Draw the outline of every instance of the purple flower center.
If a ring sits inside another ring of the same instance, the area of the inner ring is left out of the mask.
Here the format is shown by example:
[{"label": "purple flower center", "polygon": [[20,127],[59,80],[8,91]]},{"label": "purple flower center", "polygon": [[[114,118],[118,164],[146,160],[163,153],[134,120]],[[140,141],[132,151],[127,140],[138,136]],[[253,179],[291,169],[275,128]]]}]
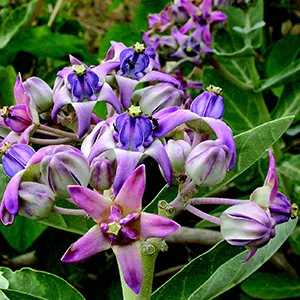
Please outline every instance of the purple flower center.
[{"label": "purple flower center", "polygon": [[140,107],[132,105],[128,110],[117,117],[115,125],[115,130],[114,139],[118,142],[117,147],[126,150],[138,151],[143,152],[145,147],[147,147],[152,143],[153,139],[151,135],[153,130],[153,125],[149,118],[144,115],[141,110]]},{"label": "purple flower center", "polygon": [[129,77],[133,79],[139,80],[143,75],[144,70],[148,67],[150,61],[149,57],[145,52],[144,54],[145,47],[141,44],[137,43],[132,47],[134,48],[128,48],[123,50],[120,55],[120,61],[121,63],[120,68],[123,76]]},{"label": "purple flower center", "polygon": [[122,245],[127,244],[139,238],[139,235],[135,225],[135,221],[140,217],[140,213],[136,212],[130,213],[123,218],[123,213],[121,207],[117,205],[113,205],[110,209],[110,214],[108,220],[100,224],[100,228],[103,233],[108,236],[111,245],[117,245],[115,244]]},{"label": "purple flower center", "polygon": [[190,38],[184,46],[183,44],[183,50],[187,56],[192,57],[196,56],[200,54],[200,46],[199,42],[193,42]]},{"label": "purple flower center", "polygon": [[69,83],[67,87],[72,92],[73,98],[75,102],[82,102],[84,98],[94,101],[97,99],[95,93],[100,91],[101,85],[99,81],[99,77],[91,70],[84,65],[73,65],[73,73],[69,74],[67,79]]}]

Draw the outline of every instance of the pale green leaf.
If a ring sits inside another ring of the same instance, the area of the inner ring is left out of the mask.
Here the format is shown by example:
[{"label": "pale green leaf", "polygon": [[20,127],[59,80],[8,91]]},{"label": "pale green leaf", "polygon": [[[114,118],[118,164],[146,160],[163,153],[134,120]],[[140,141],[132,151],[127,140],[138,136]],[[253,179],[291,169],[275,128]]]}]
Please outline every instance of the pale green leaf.
[{"label": "pale green leaf", "polygon": [[292,181],[300,182],[300,154],[296,155],[290,155],[288,159],[282,163],[282,164],[278,169],[280,173],[281,173]]},{"label": "pale green leaf", "polygon": [[8,268],[4,267],[0,267],[0,272],[3,272],[3,276],[8,280],[9,284],[8,289],[1,289],[10,299],[30,299],[61,300],[84,300],[84,297],[73,287],[63,279],[55,275],[45,272],[35,270],[28,268],[22,268],[21,270],[14,272]]},{"label": "pale green leaf", "polygon": [[293,233],[292,234],[289,238],[289,240],[293,248],[294,252],[298,255],[300,255],[300,226],[297,226]]},{"label": "pale green leaf", "polygon": [[231,246],[224,241],[218,244],[207,252],[195,258],[180,271],[154,292],[152,296],[152,300],[168,299],[185,300],[189,299],[198,300],[205,300],[212,299],[223,293],[241,282],[252,274],[269,259],[273,256],[287,238],[293,231],[298,220],[293,220],[276,227],[276,235],[265,247],[258,249],[257,253],[246,263],[240,262],[245,258],[249,251],[241,247],[235,247]]}]

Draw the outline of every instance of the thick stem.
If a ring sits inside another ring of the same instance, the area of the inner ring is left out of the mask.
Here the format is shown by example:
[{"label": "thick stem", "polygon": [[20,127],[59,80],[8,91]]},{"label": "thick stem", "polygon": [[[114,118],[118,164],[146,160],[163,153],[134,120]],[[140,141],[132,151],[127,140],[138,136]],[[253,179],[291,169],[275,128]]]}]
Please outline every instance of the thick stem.
[{"label": "thick stem", "polygon": [[65,215],[79,216],[86,217],[88,216],[87,212],[83,210],[79,209],[70,209],[54,206],[53,211],[54,211],[60,214]]},{"label": "thick stem", "polygon": [[76,134],[75,134],[58,129],[57,129],[43,125],[39,124],[37,124],[39,129],[43,130],[44,131],[50,132],[62,137],[67,137],[71,138],[75,141],[80,141],[82,140],[78,138]]},{"label": "thick stem", "polygon": [[195,199],[191,199],[190,204],[193,205],[211,204],[226,205],[233,205],[242,204],[250,202],[249,200],[238,200],[226,198],[193,198]]},{"label": "thick stem", "polygon": [[67,144],[73,142],[74,140],[70,138],[66,138],[50,139],[49,139],[31,138],[29,139],[30,143],[42,145],[52,145]]},{"label": "thick stem", "polygon": [[199,217],[212,223],[219,225],[221,225],[221,223],[220,218],[212,216],[196,208],[189,204],[188,204],[186,208],[186,210]]}]

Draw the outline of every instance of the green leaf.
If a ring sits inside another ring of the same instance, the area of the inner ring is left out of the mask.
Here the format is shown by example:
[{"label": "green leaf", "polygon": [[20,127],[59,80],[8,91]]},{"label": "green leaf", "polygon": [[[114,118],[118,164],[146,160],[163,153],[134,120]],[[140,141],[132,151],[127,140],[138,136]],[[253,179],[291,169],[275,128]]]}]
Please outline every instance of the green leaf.
[{"label": "green leaf", "polygon": [[300,226],[297,226],[296,228],[289,238],[289,241],[291,244],[295,253],[298,255],[300,255]]},{"label": "green leaf", "polygon": [[280,247],[292,232],[296,225],[297,221],[293,220],[276,227],[276,236],[264,247],[258,250],[254,257],[245,263],[241,262],[250,250],[243,251],[243,247],[235,247],[231,246],[224,241],[218,244],[207,252],[195,258],[180,271],[154,292],[152,296],[153,300],[165,299],[190,300],[212,299],[233,287],[245,279],[253,273],[271,257]]},{"label": "green leaf", "polygon": [[14,104],[15,104],[14,93],[14,86],[17,74],[12,66],[8,66],[6,67],[0,66],[0,102],[1,106],[5,106],[3,105],[10,106]]},{"label": "green leaf", "polygon": [[222,88],[223,92],[222,96],[223,96],[225,103],[225,113],[223,118],[226,123],[233,129],[234,134],[242,132],[253,128],[259,124],[263,122],[260,112],[253,99],[254,95],[245,91],[239,89],[221,76],[216,70],[212,69],[205,69],[203,77],[203,81],[205,85],[211,84]]},{"label": "green leaf", "polygon": [[[200,191],[193,197],[200,197],[207,196],[214,193],[229,183],[241,174],[257,161],[282,135],[292,122],[293,117],[286,117],[284,118],[278,119],[261,125],[255,128],[240,134],[234,137],[236,146],[237,158],[235,165],[232,171],[228,172],[224,180],[219,184],[210,189],[202,188],[200,186]],[[152,213],[157,211],[158,200],[165,200],[168,202],[174,200],[177,194],[177,188],[173,187],[169,191],[166,185],[156,197],[144,210]]]},{"label": "green leaf", "polygon": [[0,50],[0,64],[5,65],[13,62],[18,52],[21,51],[27,52],[32,54],[40,59],[51,58],[62,58],[67,57],[70,53],[74,56],[79,56],[79,58],[83,58],[87,64],[97,64],[97,60],[90,54],[84,41],[84,40],[76,36],[68,34],[61,34],[58,32],[53,32],[46,26],[39,26],[41,27],[31,28],[17,35],[4,49]]},{"label": "green leaf", "polygon": [[34,0],[29,3],[25,5],[23,5],[13,10],[9,16],[3,21],[0,31],[0,49],[5,47],[14,35],[16,35],[21,29],[27,25],[34,13],[36,7],[37,1],[38,0]]},{"label": "green leaf", "polygon": [[7,279],[2,275],[2,272],[0,272],[0,289],[7,289],[9,285],[9,283]]},{"label": "green leaf", "polygon": [[244,282],[241,286],[242,290],[247,294],[254,298],[265,299],[284,299],[291,298],[300,297],[300,278],[286,273],[279,274],[267,273],[258,272],[254,274]]},{"label": "green leaf", "polygon": [[300,40],[298,36],[288,35],[283,38],[276,43],[273,47],[267,59],[266,66],[266,71],[269,77],[272,77],[282,72],[283,69],[287,69],[296,59],[300,51]]},{"label": "green leaf", "polygon": [[105,102],[103,101],[99,102],[98,101],[94,108],[93,113],[97,115],[100,118],[104,120],[105,118],[106,120],[107,114],[107,107]]},{"label": "green leaf", "polygon": [[9,285],[8,289],[1,289],[11,300],[20,299],[25,300],[29,299],[60,300],[84,300],[84,297],[73,287],[63,279],[55,275],[46,272],[38,271],[28,268],[22,268],[21,270],[14,272],[8,268],[0,267],[0,272],[3,272],[3,276],[9,281]]},{"label": "green leaf", "polygon": [[295,115],[299,114],[300,110],[300,85],[296,83],[292,83],[285,86],[280,98],[272,114],[275,118],[288,116],[289,115]]},{"label": "green leaf", "polygon": [[2,197],[8,183],[9,183],[10,179],[11,178],[7,177],[3,170],[1,163],[0,166],[0,199],[2,199]]},{"label": "green leaf", "polygon": [[82,235],[83,235],[95,224],[93,220],[83,217],[65,215],[61,215],[56,213],[52,213],[47,219],[44,219],[38,222],[61,230],[72,232]]},{"label": "green leaf", "polygon": [[110,13],[114,11],[123,1],[124,0],[113,0],[109,6],[108,9],[108,13]]},{"label": "green leaf", "polygon": [[17,216],[14,221],[13,225],[9,226],[0,225],[0,230],[2,234],[7,241],[10,245],[12,247],[20,252],[25,252],[34,242],[48,227],[42,224],[41,224],[20,216]]},{"label": "green leaf", "polygon": [[290,66],[284,69],[280,69],[283,70],[279,73],[270,78],[265,80],[261,80],[261,82],[259,88],[254,91],[257,92],[261,92],[267,89],[269,89],[278,86],[297,80],[298,77],[299,79],[300,67],[300,60],[293,62]]},{"label": "green leaf", "polygon": [[278,169],[280,173],[281,173],[292,181],[294,181],[300,183],[300,154],[296,155],[289,155],[289,158],[285,161],[283,163]]}]

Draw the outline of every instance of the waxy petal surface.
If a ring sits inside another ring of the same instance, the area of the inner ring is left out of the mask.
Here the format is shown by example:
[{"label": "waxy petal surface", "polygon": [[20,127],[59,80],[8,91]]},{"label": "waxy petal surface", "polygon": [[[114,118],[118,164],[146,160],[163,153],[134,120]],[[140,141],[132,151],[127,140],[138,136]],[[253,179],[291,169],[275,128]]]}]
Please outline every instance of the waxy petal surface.
[{"label": "waxy petal surface", "polygon": [[85,187],[79,186],[68,186],[68,190],[70,194],[72,199],[77,205],[88,213],[95,221],[95,222],[100,223],[109,211],[110,206],[113,204],[111,200],[103,196],[97,192],[95,192]]},{"label": "waxy petal surface", "polygon": [[77,262],[87,258],[111,247],[108,240],[101,231],[100,226],[96,225],[90,229],[87,233],[76,242],[71,245],[63,256],[61,260],[64,262]]}]

